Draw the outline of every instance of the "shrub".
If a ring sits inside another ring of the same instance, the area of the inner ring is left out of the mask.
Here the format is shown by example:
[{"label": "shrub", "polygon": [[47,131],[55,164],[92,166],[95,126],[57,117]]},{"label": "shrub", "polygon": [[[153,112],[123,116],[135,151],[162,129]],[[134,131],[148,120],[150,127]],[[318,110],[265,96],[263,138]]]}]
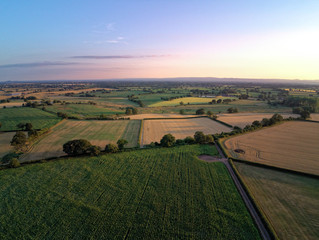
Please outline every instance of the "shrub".
[{"label": "shrub", "polygon": [[160,142],[161,146],[168,147],[170,147],[174,145],[175,143],[175,137],[171,134],[168,134],[164,135]]},{"label": "shrub", "polygon": [[119,139],[117,142],[117,143],[119,150],[122,150],[124,148],[124,144],[125,145],[129,142],[127,140],[123,139]]},{"label": "shrub", "polygon": [[189,136],[185,138],[184,141],[186,144],[194,144],[195,143],[195,139],[193,137]]},{"label": "shrub", "polygon": [[100,154],[101,150],[102,149],[98,146],[92,145],[90,148],[89,146],[88,153],[93,156],[98,156]]},{"label": "shrub", "polygon": [[196,111],[196,115],[201,115],[205,114],[205,110],[202,108],[197,110]]},{"label": "shrub", "polygon": [[9,163],[9,167],[14,168],[16,168],[20,166],[20,163],[18,159],[16,158],[12,158]]},{"label": "shrub", "polygon": [[107,144],[105,148],[105,152],[110,153],[115,153],[119,151],[118,145],[117,147],[115,144],[110,144],[112,143],[108,144]]},{"label": "shrub", "polygon": [[205,143],[206,140],[205,137],[204,133],[200,131],[196,131],[198,132],[195,132],[194,138],[196,143],[202,144]]}]

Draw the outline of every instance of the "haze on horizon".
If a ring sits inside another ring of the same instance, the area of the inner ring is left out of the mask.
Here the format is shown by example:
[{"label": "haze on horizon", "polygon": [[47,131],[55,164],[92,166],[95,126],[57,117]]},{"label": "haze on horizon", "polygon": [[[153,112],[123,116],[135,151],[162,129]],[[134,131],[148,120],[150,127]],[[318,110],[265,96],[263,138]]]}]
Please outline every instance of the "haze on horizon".
[{"label": "haze on horizon", "polygon": [[42,1],[38,0],[22,1],[18,0],[0,1],[0,81],[17,80],[54,80],[83,79],[199,77],[303,79],[319,80],[319,0],[298,1],[294,0],[247,1],[237,0],[214,0],[206,1],[174,0],[149,1],[111,0],[107,1],[97,0]]}]

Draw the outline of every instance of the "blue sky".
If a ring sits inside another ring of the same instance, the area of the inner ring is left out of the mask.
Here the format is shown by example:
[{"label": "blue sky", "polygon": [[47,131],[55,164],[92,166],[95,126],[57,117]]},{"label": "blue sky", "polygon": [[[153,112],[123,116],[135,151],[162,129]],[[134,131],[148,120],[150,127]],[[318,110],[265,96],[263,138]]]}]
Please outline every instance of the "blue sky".
[{"label": "blue sky", "polygon": [[126,1],[122,0],[112,1],[72,1],[40,1],[2,0],[0,4],[0,81],[13,80],[95,79],[120,78],[181,77],[231,77],[256,78],[319,79],[319,1],[285,1],[239,1],[231,0],[221,1],[179,1],[150,1]]}]

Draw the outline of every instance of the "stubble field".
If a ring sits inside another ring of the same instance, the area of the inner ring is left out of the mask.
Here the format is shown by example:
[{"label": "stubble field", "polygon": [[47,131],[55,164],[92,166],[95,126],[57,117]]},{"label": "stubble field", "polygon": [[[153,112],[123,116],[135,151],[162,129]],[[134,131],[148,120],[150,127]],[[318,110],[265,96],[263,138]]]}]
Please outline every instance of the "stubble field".
[{"label": "stubble field", "polygon": [[[298,171],[315,174],[319,175],[319,150],[318,146],[319,140],[319,124],[312,122],[303,122],[288,122],[254,132],[230,138],[224,141],[224,144],[233,157],[266,164]],[[236,149],[244,150],[245,153],[235,153]]]},{"label": "stubble field", "polygon": [[[121,138],[130,138],[126,140],[130,143],[125,147],[133,147],[137,146],[138,136],[141,121],[137,120],[127,121],[129,120],[107,121],[84,121],[66,120],[54,128],[53,128],[51,132],[37,142],[29,153],[23,155],[20,159],[22,162],[62,156],[66,154],[63,151],[63,144],[70,140],[77,139],[87,139],[91,144],[99,146],[104,149],[107,143],[116,143],[117,140]],[[130,133],[129,136],[124,132]]]},{"label": "stubble field", "polygon": [[10,146],[10,142],[15,134],[17,133],[15,132],[8,132],[4,133],[0,132],[0,159],[5,155],[11,151],[13,149],[11,145]]},{"label": "stubble field", "polygon": [[219,123],[208,118],[191,118],[189,119],[174,119],[152,120],[144,120],[143,127],[143,131],[142,144],[145,145],[149,144],[152,142],[159,142],[164,135],[169,133],[173,135],[177,139],[182,139],[188,136],[194,136],[195,131],[201,131],[205,134],[212,134],[231,131],[231,128],[225,126]]}]

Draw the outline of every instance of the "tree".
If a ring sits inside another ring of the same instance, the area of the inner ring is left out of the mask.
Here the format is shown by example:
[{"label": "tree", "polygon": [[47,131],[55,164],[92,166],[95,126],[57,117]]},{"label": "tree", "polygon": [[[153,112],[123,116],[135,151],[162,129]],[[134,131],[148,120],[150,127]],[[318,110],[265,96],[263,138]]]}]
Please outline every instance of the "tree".
[{"label": "tree", "polygon": [[19,149],[25,146],[27,140],[26,135],[22,132],[17,132],[13,137],[10,143],[11,143],[11,145],[17,148],[18,149]]},{"label": "tree", "polygon": [[124,145],[125,145],[129,142],[127,140],[123,139],[119,139],[117,142],[118,147],[121,151],[124,147]]},{"label": "tree", "polygon": [[125,114],[128,115],[132,115],[133,113],[131,108],[127,108]]},{"label": "tree", "polygon": [[160,142],[161,146],[168,147],[170,147],[174,145],[175,143],[175,137],[171,134],[167,134],[163,136]]},{"label": "tree", "polygon": [[33,123],[26,123],[25,126],[25,130],[27,131],[31,131],[33,127],[32,124]]},{"label": "tree", "polygon": [[207,114],[210,118],[213,114],[213,112],[209,111],[207,111]]},{"label": "tree", "polygon": [[222,102],[222,99],[218,99],[217,102],[218,104]]},{"label": "tree", "polygon": [[185,110],[183,109],[182,109],[178,112],[182,115],[185,114]]},{"label": "tree", "polygon": [[206,139],[204,133],[200,131],[196,131],[198,132],[195,132],[194,136],[195,142],[201,144],[205,143]]},{"label": "tree", "polygon": [[205,114],[205,110],[202,108],[197,110],[196,111],[196,115],[201,115]]},{"label": "tree", "polygon": [[20,166],[20,163],[18,159],[16,158],[12,158],[9,163],[9,167],[12,168],[16,168]]},{"label": "tree", "polygon": [[25,127],[25,123],[19,123],[18,125],[17,123],[17,128],[20,128],[22,131]]},{"label": "tree", "polygon": [[88,153],[90,147],[92,146],[90,142],[84,139],[76,139],[78,140],[73,140],[69,141],[63,145],[63,151],[69,155],[79,155],[83,154]]},{"label": "tree", "polygon": [[300,114],[301,118],[305,119],[310,118],[310,112],[306,110],[303,110]]},{"label": "tree", "polygon": [[135,116],[138,112],[138,109],[136,108],[132,108],[132,112]]},{"label": "tree", "polygon": [[270,123],[269,119],[265,118],[263,118],[261,122],[261,125],[264,126],[269,126],[270,124]]},{"label": "tree", "polygon": [[88,153],[93,156],[98,156],[100,154],[101,150],[102,149],[98,146],[92,145],[90,148],[89,146]]},{"label": "tree", "polygon": [[193,137],[189,136],[185,138],[184,141],[186,144],[194,144],[195,143],[195,139]]},{"label": "tree", "polygon": [[205,135],[205,142],[209,144],[213,144],[214,143],[214,139],[212,135]]},{"label": "tree", "polygon": [[256,120],[251,124],[256,127],[261,127],[262,123],[261,125],[260,121]]},{"label": "tree", "polygon": [[107,144],[105,148],[105,152],[110,153],[115,153],[119,151],[118,145],[117,147],[115,144],[110,144],[112,143],[108,144]]}]

